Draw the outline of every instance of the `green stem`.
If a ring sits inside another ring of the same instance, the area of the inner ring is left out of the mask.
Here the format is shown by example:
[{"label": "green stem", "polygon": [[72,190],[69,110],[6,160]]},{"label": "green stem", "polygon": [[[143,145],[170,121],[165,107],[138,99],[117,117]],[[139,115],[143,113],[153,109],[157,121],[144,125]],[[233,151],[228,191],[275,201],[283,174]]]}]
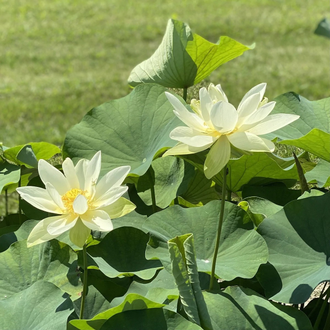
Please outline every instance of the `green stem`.
[{"label": "green stem", "polygon": [[330,311],[328,311],[328,313],[324,328],[325,329],[330,329]]},{"label": "green stem", "polygon": [[9,223],[8,217],[7,219],[9,213],[8,208],[8,192],[6,188],[5,193],[5,221],[7,226],[11,225]]},{"label": "green stem", "polygon": [[84,311],[85,302],[87,287],[87,259],[86,244],[84,244],[83,249],[83,267],[84,271],[83,276],[83,288],[81,300],[80,313],[79,319],[83,319],[83,315]]},{"label": "green stem", "polygon": [[154,184],[154,180],[151,172],[151,167],[150,167],[147,172],[148,172],[149,177],[152,184],[151,187],[151,191],[152,207],[153,213],[156,213],[157,211],[156,200]]},{"label": "green stem", "polygon": [[211,274],[209,289],[210,290],[212,289],[214,280],[215,272],[216,262],[219,246],[221,233],[223,221],[225,204],[226,196],[226,181],[227,171],[227,167],[226,165],[223,169],[223,179],[222,194],[221,207],[220,211],[219,222],[217,232],[216,242],[214,252],[212,263],[212,267]]},{"label": "green stem", "polygon": [[324,285],[321,292],[318,300],[311,312],[309,312],[307,316],[311,319],[312,316],[315,311],[316,310],[318,309],[319,305],[322,300],[322,297],[323,299],[325,293],[324,292],[326,288],[328,282],[324,282]]},{"label": "green stem", "polygon": [[186,87],[184,88],[183,89],[183,98],[186,102],[187,98],[187,89],[189,88]]},{"label": "green stem", "polygon": [[153,184],[151,187],[151,191],[152,207],[153,213],[156,213],[157,211],[156,202],[155,189]]},{"label": "green stem", "polygon": [[[323,316],[325,308],[326,308],[330,295],[330,286],[327,290],[327,292],[325,300],[323,302],[320,310],[315,323],[313,328],[314,330],[318,330],[319,328],[319,326]],[[328,320],[327,321],[328,323]]]},{"label": "green stem", "polygon": [[227,195],[227,201],[231,202],[231,192],[228,188]]},{"label": "green stem", "polygon": [[[19,193],[18,195],[18,211],[19,221],[19,225],[22,225],[23,222],[22,217],[21,202],[21,197]],[[21,176],[18,183],[18,187],[21,187]]]}]

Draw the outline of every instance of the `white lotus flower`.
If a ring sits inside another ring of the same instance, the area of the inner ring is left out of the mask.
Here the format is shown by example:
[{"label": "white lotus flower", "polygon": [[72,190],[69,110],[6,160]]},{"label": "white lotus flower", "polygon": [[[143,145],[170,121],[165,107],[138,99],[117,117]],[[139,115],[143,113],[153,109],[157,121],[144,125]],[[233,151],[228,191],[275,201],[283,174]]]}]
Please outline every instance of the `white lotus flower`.
[{"label": "white lotus flower", "polygon": [[91,160],[82,159],[74,166],[70,158],[66,158],[62,165],[64,174],[48,163],[41,159],[38,164],[38,169],[40,177],[44,184],[46,189],[31,186],[16,188],[22,198],[35,207],[43,211],[60,215],[46,218],[42,220],[34,227],[29,236],[27,241],[28,247],[45,242],[57,237],[66,231],[70,230],[70,238],[73,243],[81,248],[90,234],[91,230],[106,231],[110,231],[114,228],[111,219],[123,216],[135,209],[135,205],[121,196],[126,192],[128,188],[121,185],[130,170],[130,166],[123,166],[112,170],[98,180],[101,167],[101,153],[99,150]]},{"label": "white lotus flower", "polygon": [[228,100],[220,85],[214,86],[212,83],[207,90],[205,87],[200,89],[199,93],[200,101],[192,100],[191,107],[195,112],[191,112],[173,95],[166,92],[166,96],[174,108],[174,113],[186,126],[179,126],[172,130],[170,134],[171,138],[178,141],[177,145],[167,151],[163,156],[174,155],[192,154],[211,148],[204,163],[204,171],[207,178],[211,178],[219,172],[227,164],[230,159],[231,153],[231,146],[249,152],[273,152],[275,148],[274,142],[258,136],[275,131],[291,123],[299,118],[299,115],[283,114],[279,114],[269,115],[275,106],[275,102],[271,102],[267,103],[267,99],[263,99],[266,87],[265,82],[254,87],[248,92],[244,96],[236,110],[234,106],[228,102]]}]

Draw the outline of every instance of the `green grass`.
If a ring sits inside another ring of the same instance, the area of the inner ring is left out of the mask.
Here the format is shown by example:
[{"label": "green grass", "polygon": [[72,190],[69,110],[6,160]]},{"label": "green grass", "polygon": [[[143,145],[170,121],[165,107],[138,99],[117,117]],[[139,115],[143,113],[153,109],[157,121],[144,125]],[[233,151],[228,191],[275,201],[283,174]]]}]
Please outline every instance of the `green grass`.
[{"label": "green grass", "polygon": [[172,17],[187,22],[194,32],[215,43],[221,35],[227,35],[247,45],[256,42],[255,49],[217,69],[207,80],[216,83],[221,83],[231,102],[236,105],[248,89],[261,82],[268,82],[268,99],[289,91],[294,91],[311,100],[316,100],[329,96],[329,40],[312,34],[321,18],[330,15],[330,4],[328,0],[277,0],[253,0],[227,1],[223,0],[189,1],[142,0],[138,1],[90,0],[0,0],[0,140],[7,146],[35,141],[45,141],[62,145],[66,130],[80,121],[84,114],[92,108],[109,100],[125,96],[130,90],[127,84],[127,79],[133,67],[151,55],[160,43],[165,30],[168,19]]}]

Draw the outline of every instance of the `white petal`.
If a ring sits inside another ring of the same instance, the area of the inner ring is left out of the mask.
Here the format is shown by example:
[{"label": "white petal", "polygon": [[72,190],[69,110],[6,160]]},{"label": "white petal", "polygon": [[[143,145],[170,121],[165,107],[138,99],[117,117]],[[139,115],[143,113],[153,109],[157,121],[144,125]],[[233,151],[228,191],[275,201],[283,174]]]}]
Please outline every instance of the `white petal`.
[{"label": "white petal", "polygon": [[75,169],[79,183],[81,191],[85,189],[85,179],[87,166],[89,162],[88,160],[84,159],[80,159],[77,164],[76,163]]},{"label": "white petal", "polygon": [[210,111],[212,107],[213,103],[211,98],[208,92],[205,87],[204,87],[199,90],[200,107],[201,113],[201,114],[205,122],[208,122],[210,119]]},{"label": "white petal", "polygon": [[52,184],[47,182],[45,186],[47,191],[49,195],[57,206],[63,211],[61,212],[62,214],[64,209],[65,211],[65,207],[64,205],[61,197],[57,190],[54,188]]},{"label": "white petal", "polygon": [[48,225],[47,230],[50,235],[54,235],[58,236],[70,229],[74,226],[78,218],[74,215],[69,214],[65,215],[53,217],[53,221]]},{"label": "white petal", "polygon": [[206,158],[204,166],[204,171],[206,178],[210,179],[222,170],[225,165],[227,164],[230,159],[231,150],[229,140],[228,142],[227,136],[223,135],[217,140],[211,148]]},{"label": "white petal", "polygon": [[88,209],[88,202],[85,196],[81,195],[78,195],[75,199],[72,205],[75,213],[81,215],[85,213]]},{"label": "white petal", "polygon": [[170,134],[170,138],[178,141],[185,144],[195,147],[203,147],[212,143],[216,140],[216,138],[212,136],[206,134],[202,134],[199,132],[189,127],[180,126],[173,129]]},{"label": "white petal", "polygon": [[274,109],[276,102],[270,102],[259,108],[253,113],[249,116],[244,119],[241,126],[239,127],[240,131],[244,131],[255,125],[267,117],[271,112]]},{"label": "white petal", "polygon": [[85,178],[85,189],[83,190],[87,190],[89,193],[91,190],[91,186],[96,185],[100,173],[101,167],[101,151],[98,151],[89,162],[87,165],[86,169]]},{"label": "white petal", "polygon": [[132,202],[123,197],[120,197],[117,201],[101,209],[104,211],[109,214],[110,218],[113,219],[121,217],[133,211],[136,207]]},{"label": "white petal", "polygon": [[198,153],[199,152],[205,150],[212,145],[212,143],[209,145],[202,147],[193,147],[182,143],[178,143],[177,145],[166,151],[163,155],[163,157],[169,156],[172,155],[182,155]]},{"label": "white petal", "polygon": [[222,89],[220,84],[219,84],[216,86],[215,87],[213,83],[211,83],[208,88],[208,92],[210,97],[212,101],[212,103],[216,103],[220,101],[228,102],[228,100]]},{"label": "white petal", "polygon": [[56,213],[61,214],[62,212],[61,208],[56,204],[46,190],[42,188],[36,187],[29,186],[25,187],[20,187],[16,189],[17,191],[20,195],[22,199],[23,199],[35,207],[46,212],[52,213]]},{"label": "white petal", "polygon": [[228,138],[231,144],[237,148],[243,150],[254,152],[259,152],[263,151],[266,152],[270,152],[274,151],[275,147],[275,145],[270,141],[248,132],[237,132],[231,135],[228,135]]},{"label": "white petal", "polygon": [[119,187],[123,182],[130,171],[131,167],[129,166],[121,166],[110,171],[105,175],[101,178],[101,179],[97,184],[96,188],[96,192],[94,198],[96,200],[106,193],[107,191],[116,187]]},{"label": "white petal", "polygon": [[47,228],[50,223],[57,219],[62,218],[61,216],[56,216],[54,217],[49,217],[42,220],[38,222],[38,224],[33,228],[28,237],[27,242],[27,246],[30,247],[35,245],[40,244],[55,238],[60,235],[52,235],[48,233]]},{"label": "white petal", "polygon": [[86,227],[81,220],[82,219],[78,219],[74,227],[70,229],[69,235],[70,239],[73,243],[79,247],[83,247],[91,232],[90,228]]},{"label": "white petal", "polygon": [[190,103],[190,106],[193,111],[200,117],[202,118],[202,116],[200,106],[200,101],[195,99],[192,99]]},{"label": "white petal", "polygon": [[91,230],[106,231],[110,231],[113,229],[113,225],[109,215],[105,211],[101,210],[95,210],[87,212],[85,214],[81,216],[81,220],[83,221],[84,225],[91,229]]},{"label": "white petal", "polygon": [[267,117],[262,121],[260,123],[253,127],[248,130],[251,133],[258,135],[268,134],[269,133],[277,130],[291,123],[299,118],[301,116],[296,115],[286,114],[275,114]]},{"label": "white petal", "polygon": [[197,130],[203,131],[205,129],[204,125],[204,121],[197,115],[187,110],[183,104],[174,96],[171,94],[167,92],[165,92],[166,95],[168,99],[174,108],[175,110],[173,111],[176,116],[183,122],[188,126]]},{"label": "white petal", "polygon": [[236,125],[238,119],[238,115],[236,110],[234,106],[232,104],[225,102],[221,101],[213,105],[211,112],[211,120],[214,127],[221,133],[225,134],[230,132],[233,131]]},{"label": "white petal", "polygon": [[255,86],[247,92],[241,101],[239,107],[237,108],[240,108],[241,104],[249,97],[254,94],[259,94],[260,101],[259,102],[262,100],[266,89],[267,84],[266,83],[262,83],[260,84]]},{"label": "white petal", "polygon": [[121,187],[116,187],[107,191],[104,195],[100,196],[100,198],[96,200],[93,200],[93,204],[92,204],[94,208],[99,208],[104,207],[113,203],[116,201],[127,191],[128,187],[126,186],[119,186]]},{"label": "white petal", "polygon": [[238,121],[238,126],[239,126],[244,122],[247,117],[252,115],[253,113],[257,111],[260,101],[260,99],[259,94],[254,94],[250,96],[243,102],[241,102],[241,103],[237,110],[239,118]]},{"label": "white petal", "polygon": [[65,193],[71,189],[68,181],[62,173],[43,159],[40,159],[38,165],[38,169],[39,175],[44,184],[47,182],[51,183],[54,187],[59,193],[60,195],[64,195]]},{"label": "white petal", "polygon": [[[216,84],[216,89],[218,90],[220,94],[217,94],[217,99],[218,101],[222,100],[228,103],[228,99],[220,84],[218,84],[217,86]],[[221,94],[221,98],[220,96]]]},{"label": "white petal", "polygon": [[78,179],[75,168],[71,159],[70,158],[66,158],[62,164],[62,168],[65,176],[68,181],[71,188],[72,189],[76,188],[80,188],[79,180]]}]

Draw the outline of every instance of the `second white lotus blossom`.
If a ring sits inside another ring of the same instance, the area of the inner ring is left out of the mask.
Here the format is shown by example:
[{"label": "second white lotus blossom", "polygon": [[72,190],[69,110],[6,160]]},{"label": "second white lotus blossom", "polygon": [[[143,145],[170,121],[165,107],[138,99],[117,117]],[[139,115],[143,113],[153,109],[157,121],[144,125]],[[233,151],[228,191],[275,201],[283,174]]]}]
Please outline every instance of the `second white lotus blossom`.
[{"label": "second white lotus blossom", "polygon": [[275,131],[291,123],[299,118],[299,115],[283,114],[279,114],[269,115],[275,106],[275,102],[267,102],[267,99],[263,99],[267,84],[263,83],[254,87],[248,92],[244,96],[237,109],[233,105],[229,103],[227,98],[220,85],[215,86],[211,83],[208,90],[204,87],[200,89],[199,94],[200,101],[192,100],[191,107],[194,112],[189,111],[174,95],[166,92],[166,96],[174,108],[174,113],[186,126],[180,126],[171,131],[170,136],[173,140],[179,141],[177,145],[167,151],[163,156],[174,155],[192,154],[211,148],[204,163],[204,171],[207,178],[211,178],[219,172],[229,162],[231,155],[231,146],[249,152],[274,152],[275,146],[273,142],[259,136]]},{"label": "second white lotus blossom", "polygon": [[28,246],[31,246],[42,243],[57,237],[66,231],[69,231],[71,241],[81,248],[90,234],[91,230],[106,231],[110,231],[114,228],[111,219],[123,216],[135,209],[135,205],[121,196],[126,192],[128,188],[122,184],[130,170],[130,166],[122,166],[114,169],[106,174],[99,180],[99,176],[101,168],[101,152],[97,152],[91,160],[81,159],[75,167],[71,159],[66,158],[62,165],[64,174],[48,163],[41,159],[38,164],[38,169],[40,177],[45,185],[45,189],[31,186],[16,188],[22,198],[35,207],[49,213],[60,214],[57,216],[48,217],[42,220],[34,227],[29,236],[27,242]]}]

